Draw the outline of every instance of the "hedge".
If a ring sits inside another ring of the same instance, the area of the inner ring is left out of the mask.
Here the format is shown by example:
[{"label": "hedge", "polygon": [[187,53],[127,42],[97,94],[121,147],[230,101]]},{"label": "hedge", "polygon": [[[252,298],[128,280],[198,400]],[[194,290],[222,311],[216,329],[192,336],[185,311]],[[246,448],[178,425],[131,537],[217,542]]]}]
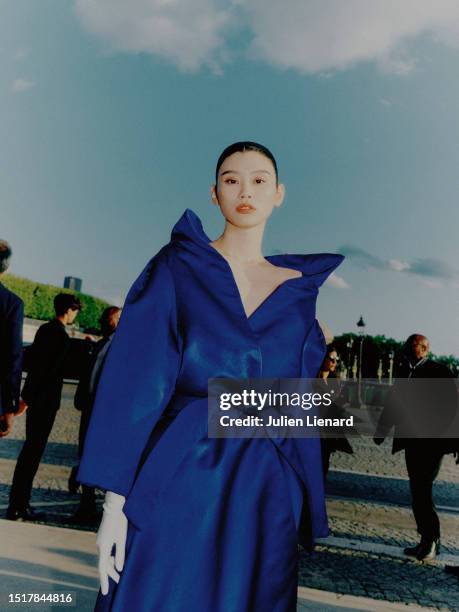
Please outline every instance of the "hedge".
[{"label": "hedge", "polygon": [[84,329],[93,328],[99,329],[99,319],[102,312],[106,307],[111,306],[106,301],[78,292],[40,283],[8,274],[1,276],[1,282],[8,288],[19,296],[24,302],[24,313],[26,317],[42,320],[50,320],[54,318],[55,314],[53,304],[54,297],[59,293],[68,293],[77,296],[81,301],[83,308],[78,317],[77,322],[80,328]]}]

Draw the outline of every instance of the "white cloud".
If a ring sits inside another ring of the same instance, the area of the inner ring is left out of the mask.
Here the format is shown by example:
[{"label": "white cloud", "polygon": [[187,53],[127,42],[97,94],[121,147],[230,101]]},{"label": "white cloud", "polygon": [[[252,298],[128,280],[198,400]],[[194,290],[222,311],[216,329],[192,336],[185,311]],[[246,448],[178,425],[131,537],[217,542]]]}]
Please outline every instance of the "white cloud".
[{"label": "white cloud", "polygon": [[340,247],[339,252],[343,253],[353,263],[368,270],[374,270],[391,271],[399,273],[407,273],[418,277],[425,286],[434,289],[440,288],[446,286],[457,288],[459,287],[459,270],[452,265],[445,261],[431,258],[417,258],[410,262],[397,259],[386,260],[372,254],[358,247],[348,244]]},{"label": "white cloud", "polygon": [[415,60],[412,58],[403,58],[399,56],[390,56],[386,57],[379,58],[378,65],[382,72],[387,73],[391,73],[400,76],[404,76],[409,74],[415,70],[416,64]]},{"label": "white cloud", "polygon": [[350,285],[341,277],[334,273],[332,273],[328,278],[325,284],[331,287],[338,289],[349,289]]},{"label": "white cloud", "polygon": [[306,0],[177,0],[75,0],[76,13],[85,27],[95,34],[100,36],[116,51],[151,54],[171,61],[184,70],[195,70],[203,66],[218,70],[224,62],[233,34],[248,33],[251,42],[248,55],[281,68],[316,74],[327,79],[338,70],[346,69],[362,62],[373,62],[380,70],[403,76],[415,70],[416,59],[413,55],[412,41],[418,36],[427,35],[444,44],[459,46],[459,1],[452,0]]},{"label": "white cloud", "polygon": [[402,261],[394,259],[390,260],[389,261],[389,268],[395,271],[401,272],[402,271],[406,271],[410,269],[411,267],[409,263],[407,262]]},{"label": "white cloud", "polygon": [[34,87],[35,83],[29,80],[21,78],[17,78],[19,79],[14,80],[11,86],[11,91],[14,93],[22,93],[27,91]]},{"label": "white cloud", "polygon": [[77,0],[75,5],[77,14],[88,30],[102,37],[113,50],[136,53],[148,53],[172,61],[181,69],[193,71],[205,65],[218,72],[224,57],[224,47],[223,28],[229,26],[230,18],[228,10],[223,8],[214,0],[129,0]]},{"label": "white cloud", "polygon": [[380,98],[380,103],[384,106],[388,107],[389,108],[393,106],[393,102],[385,98]]},{"label": "white cloud", "polygon": [[421,280],[422,284],[431,289],[438,289],[443,287],[444,286],[442,282],[438,280],[427,279],[423,279]]},{"label": "white cloud", "polygon": [[416,36],[427,33],[448,44],[459,45],[459,3],[455,0],[385,0],[381,2],[370,2],[366,0],[287,0],[281,2],[275,0],[247,0],[246,6],[254,36],[252,50],[257,56],[283,68],[292,68],[311,73],[347,68],[359,62],[368,61],[377,62],[383,69],[404,75],[413,69],[414,64],[407,51],[406,44]]}]

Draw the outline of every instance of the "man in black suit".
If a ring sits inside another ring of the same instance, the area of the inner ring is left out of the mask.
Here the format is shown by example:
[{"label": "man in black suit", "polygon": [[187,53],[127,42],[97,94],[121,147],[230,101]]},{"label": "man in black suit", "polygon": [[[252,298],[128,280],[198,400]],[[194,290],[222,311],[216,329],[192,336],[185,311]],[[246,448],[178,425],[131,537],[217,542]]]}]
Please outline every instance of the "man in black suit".
[{"label": "man in black suit", "polygon": [[65,362],[70,349],[70,339],[64,327],[73,323],[81,307],[80,301],[74,295],[62,293],[55,296],[54,303],[56,318],[40,327],[37,332],[30,350],[30,362],[28,374],[22,392],[22,398],[29,406],[26,416],[26,438],[17,462],[12,483],[7,518],[11,520],[42,520],[43,516],[32,509],[29,504],[34,479],[58,410],[60,405]]},{"label": "man in black suit", "polygon": [[[83,453],[84,442],[91,415],[99,380],[102,372],[103,366],[121,315],[121,308],[111,305],[104,310],[99,320],[102,337],[94,346],[91,354],[87,356],[87,360],[84,368],[75,394],[74,401],[75,408],[81,411],[81,416],[79,432],[79,458]],[[79,508],[72,518],[72,522],[83,524],[92,524],[100,521],[100,517],[97,512],[96,503],[95,489],[82,483],[82,491]],[[76,476],[77,466],[72,471],[72,475],[69,481],[69,491],[77,488]]]},{"label": "man in black suit", "polygon": [[453,422],[457,408],[457,392],[452,373],[446,366],[428,359],[429,341],[423,334],[413,334],[406,341],[401,361],[396,370],[396,380],[386,405],[381,415],[374,438],[375,444],[381,444],[391,427],[395,425],[392,453],[405,449],[405,458],[411,492],[413,513],[421,539],[419,544],[405,549],[404,553],[421,561],[433,559],[440,550],[440,524],[433,500],[433,484],[440,470],[443,455],[457,451],[457,440],[443,437],[448,431],[448,426]]},{"label": "man in black suit", "polygon": [[[0,437],[8,436],[12,428],[14,414],[19,411],[20,397],[20,387],[22,371],[22,339],[23,317],[23,301],[0,282]],[[12,251],[7,241],[0,240],[0,276],[8,269]]]}]

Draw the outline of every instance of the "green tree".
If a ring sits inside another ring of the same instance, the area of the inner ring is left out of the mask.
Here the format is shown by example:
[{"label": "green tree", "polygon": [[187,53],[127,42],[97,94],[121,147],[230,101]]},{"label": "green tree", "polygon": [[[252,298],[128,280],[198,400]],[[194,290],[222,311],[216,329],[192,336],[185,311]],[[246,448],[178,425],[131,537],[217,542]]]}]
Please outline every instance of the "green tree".
[{"label": "green tree", "polygon": [[24,312],[26,317],[43,320],[51,320],[55,315],[53,303],[54,297],[59,293],[68,293],[77,296],[82,302],[83,308],[77,320],[79,327],[84,330],[90,328],[98,328],[100,315],[104,309],[110,305],[105,301],[98,298],[74,291],[40,283],[9,274],[5,274],[2,278],[3,284],[20,297],[24,302]]},{"label": "green tree", "polygon": [[[391,353],[395,357],[400,354],[404,345],[404,341],[400,341],[381,335],[371,336],[366,334],[363,338],[362,353],[362,376],[368,378],[376,378],[380,360],[381,360],[383,371],[383,378],[388,375]],[[351,367],[354,362],[355,358],[359,359],[359,354],[361,337],[353,333],[345,333],[334,338],[333,344],[337,349],[342,361],[346,368]],[[430,358],[446,365],[456,377],[459,371],[459,359],[453,355],[446,356],[430,354]]]}]

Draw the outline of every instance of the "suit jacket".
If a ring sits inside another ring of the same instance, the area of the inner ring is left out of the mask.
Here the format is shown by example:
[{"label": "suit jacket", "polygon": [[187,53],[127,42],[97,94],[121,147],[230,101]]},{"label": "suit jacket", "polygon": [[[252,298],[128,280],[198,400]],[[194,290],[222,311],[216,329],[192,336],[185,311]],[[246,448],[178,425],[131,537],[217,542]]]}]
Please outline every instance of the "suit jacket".
[{"label": "suit jacket", "polygon": [[83,450],[84,441],[89,423],[98,383],[113,335],[101,338],[93,347],[91,352],[87,357],[75,395],[74,400],[74,407],[82,412],[81,416],[79,432],[79,456],[81,457]]},{"label": "suit jacket", "polygon": [[74,398],[74,405],[76,409],[84,412],[91,411],[93,405],[98,383],[106,356],[112,340],[112,336],[102,338],[92,345],[91,351],[86,357],[85,363],[83,367],[79,383]]},{"label": "suit jacket", "polygon": [[31,408],[39,404],[42,409],[53,411],[59,409],[62,388],[65,362],[70,349],[71,342],[63,324],[57,318],[39,327],[33,343],[30,349],[28,374],[22,392],[22,397]]},{"label": "suit jacket", "polygon": [[[454,378],[448,367],[428,359],[413,369],[408,362],[402,362],[397,366],[395,383],[389,393],[375,433],[375,437],[385,437],[391,428],[395,425],[392,453],[409,448],[415,448],[422,452],[446,454],[459,451],[459,440],[455,438],[439,437],[448,432],[448,428],[456,416],[458,396]],[[432,433],[433,438],[426,437],[426,432]],[[414,436],[416,431],[420,433],[419,437]]]},{"label": "suit jacket", "polygon": [[23,301],[0,282],[0,414],[17,411],[19,402],[22,370],[22,339],[23,317]]},{"label": "suit jacket", "polygon": [[[322,394],[331,391],[334,395],[334,400],[329,407],[321,407],[318,415],[322,418],[345,418],[349,416],[343,406],[345,400],[343,392],[343,388],[335,374],[330,373],[328,379],[318,378],[314,383],[314,390]],[[351,445],[344,433],[343,429],[339,427],[333,428],[318,428],[321,432],[321,443],[324,450],[331,453],[338,451],[353,454],[353,450]],[[326,431],[326,435],[322,435],[322,431]],[[331,436],[332,433],[336,433],[336,437]]]}]

